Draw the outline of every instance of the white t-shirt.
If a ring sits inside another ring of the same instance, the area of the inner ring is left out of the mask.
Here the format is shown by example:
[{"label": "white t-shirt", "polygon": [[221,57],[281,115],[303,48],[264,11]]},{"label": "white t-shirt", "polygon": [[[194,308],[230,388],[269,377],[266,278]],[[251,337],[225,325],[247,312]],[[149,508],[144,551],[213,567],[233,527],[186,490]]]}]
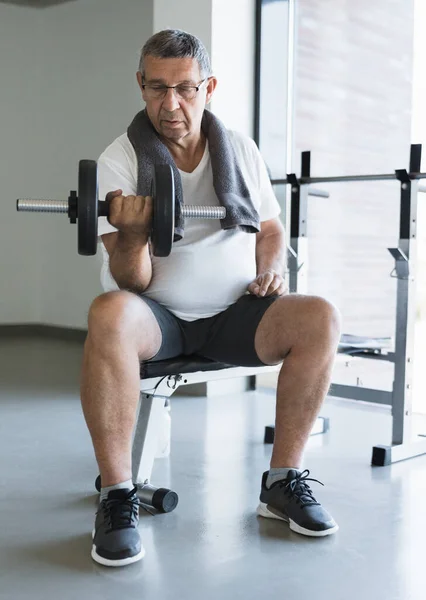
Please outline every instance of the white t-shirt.
[{"label": "white t-shirt", "polygon": [[[247,286],[256,278],[256,234],[242,232],[235,229],[221,230],[220,220],[186,219],[183,239],[173,244],[171,254],[167,257],[152,257],[152,280],[144,295],[162,304],[176,316],[187,321],[210,317],[225,310],[247,291]],[[277,217],[280,213],[280,208],[273,191],[264,162],[254,141],[239,133],[229,131],[231,141],[235,150],[237,159],[254,205],[259,213],[261,222]],[[137,184],[137,158],[133,147],[126,134],[122,134],[101,155],[98,162],[99,196],[102,200],[110,190],[122,189],[124,195],[135,195]],[[205,152],[199,164],[192,173],[179,171],[182,181],[184,204],[191,205],[220,206],[214,191],[212,170],[208,144],[206,144]],[[100,239],[103,256],[103,264],[101,272],[101,283],[105,292],[119,289],[109,270],[109,255]],[[103,217],[99,217],[99,236],[117,230]]]}]

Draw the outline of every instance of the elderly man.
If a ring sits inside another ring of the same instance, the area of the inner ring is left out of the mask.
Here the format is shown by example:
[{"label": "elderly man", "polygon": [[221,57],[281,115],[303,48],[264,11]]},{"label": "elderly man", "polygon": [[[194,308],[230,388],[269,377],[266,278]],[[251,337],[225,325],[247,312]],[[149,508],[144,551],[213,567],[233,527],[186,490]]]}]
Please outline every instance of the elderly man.
[{"label": "elderly man", "polygon": [[[92,556],[95,561],[108,566],[122,566],[142,559],[144,552],[138,529],[138,501],[131,477],[131,446],[139,393],[140,362],[194,353],[217,361],[242,366],[282,364],[277,389],[275,442],[269,470],[262,475],[258,515],[286,521],[292,530],[308,536],[324,536],[336,532],[339,526],[314,497],[302,465],[303,451],[330,384],[331,372],[340,334],[339,313],[323,298],[288,294],[284,275],[285,255],[285,235],[279,217],[280,209],[257,147],[251,139],[228,129],[206,108],[217,85],[205,47],[196,37],[179,30],[164,30],[151,37],[142,49],[137,80],[147,107],[135,116],[126,133],[117,138],[99,158],[100,193],[111,200],[110,217],[99,221],[103,256],[102,281],[104,292],[90,307],[82,370],[81,393],[83,411],[91,436],[102,482],[100,504],[95,523]],[[163,258],[152,255],[149,236],[151,228],[150,165],[166,162],[173,167],[179,201],[187,204],[228,206],[225,220],[194,220],[175,224],[175,241],[170,256]]]}]

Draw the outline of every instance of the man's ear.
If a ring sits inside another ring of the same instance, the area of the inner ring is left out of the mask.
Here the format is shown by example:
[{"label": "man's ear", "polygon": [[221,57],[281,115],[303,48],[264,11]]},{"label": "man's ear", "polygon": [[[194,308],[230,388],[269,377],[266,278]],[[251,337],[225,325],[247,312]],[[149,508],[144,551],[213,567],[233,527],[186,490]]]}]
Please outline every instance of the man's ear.
[{"label": "man's ear", "polygon": [[142,75],[139,70],[136,74],[136,79],[137,77],[138,84],[141,90],[142,94],[144,93],[142,86],[143,84],[143,80]]},{"label": "man's ear", "polygon": [[206,87],[206,105],[209,104],[216,88],[218,82],[216,78],[217,77],[211,76],[213,77],[210,77]]}]

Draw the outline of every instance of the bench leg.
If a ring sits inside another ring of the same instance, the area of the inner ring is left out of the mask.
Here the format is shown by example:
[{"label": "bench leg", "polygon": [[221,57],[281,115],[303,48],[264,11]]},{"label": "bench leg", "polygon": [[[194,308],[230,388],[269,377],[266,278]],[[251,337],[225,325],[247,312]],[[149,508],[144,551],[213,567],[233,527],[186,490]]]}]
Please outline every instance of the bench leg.
[{"label": "bench leg", "polygon": [[138,498],[143,505],[154,509],[158,512],[172,512],[178,504],[178,497],[176,493],[166,488],[157,488],[149,484],[152,472],[154,460],[158,453],[158,441],[162,425],[164,429],[164,415],[166,400],[165,396],[155,396],[141,391],[139,411],[134,432],[132,452],[132,477],[137,489]]},{"label": "bench leg", "polygon": [[133,441],[132,456],[132,474],[134,483],[145,483],[150,481],[154,461],[157,452],[160,429],[163,423],[165,406],[166,399],[162,396],[155,396],[141,392],[140,406],[135,429]]}]

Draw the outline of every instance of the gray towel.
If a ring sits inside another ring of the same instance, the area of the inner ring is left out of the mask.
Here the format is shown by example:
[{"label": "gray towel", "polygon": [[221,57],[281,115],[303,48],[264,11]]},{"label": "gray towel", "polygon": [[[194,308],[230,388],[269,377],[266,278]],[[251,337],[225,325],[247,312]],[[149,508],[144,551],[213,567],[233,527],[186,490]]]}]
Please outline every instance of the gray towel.
[{"label": "gray towel", "polygon": [[[214,188],[220,204],[226,208],[226,217],[220,221],[222,229],[236,228],[249,233],[256,233],[260,231],[260,220],[259,215],[253,204],[247,187],[240,169],[227,131],[222,122],[209,111],[205,110],[202,120],[201,127],[208,140],[212,166]],[[145,110],[141,110],[134,118],[127,131],[128,136],[135,150],[138,162],[138,171],[137,194],[145,196],[150,194],[153,164],[170,164],[173,170],[175,182],[175,223],[174,242],[178,241],[184,237],[184,222],[181,209],[183,201],[183,195],[181,179],[172,155],[155,130]]]}]

